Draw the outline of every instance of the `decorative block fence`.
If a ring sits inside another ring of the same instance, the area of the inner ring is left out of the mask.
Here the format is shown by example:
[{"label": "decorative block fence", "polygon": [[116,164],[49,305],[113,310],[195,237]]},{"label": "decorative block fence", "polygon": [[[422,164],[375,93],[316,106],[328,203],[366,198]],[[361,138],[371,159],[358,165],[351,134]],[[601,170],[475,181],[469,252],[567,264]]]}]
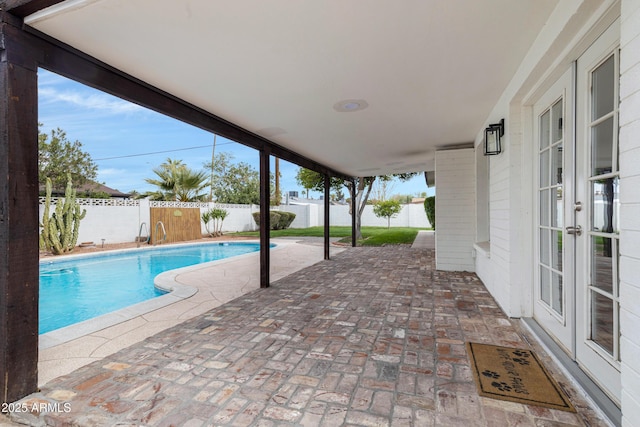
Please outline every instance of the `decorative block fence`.
[{"label": "decorative block fence", "polygon": [[[213,208],[226,209],[229,213],[223,224],[223,232],[252,231],[258,230],[251,214],[260,210],[258,205],[237,205],[209,203],[172,202],[124,199],[76,199],[87,212],[87,215],[81,222],[78,242],[92,242],[99,246],[104,239],[104,243],[113,243],[134,242],[140,234],[145,237],[156,230],[151,217],[151,208],[198,208],[201,212]],[[271,209],[292,212],[296,217],[290,228],[304,228],[324,225],[323,204],[302,204],[300,205],[282,205]],[[391,220],[391,227],[413,227],[426,228],[431,227],[421,204],[405,205],[399,215]],[[330,205],[331,226],[351,226],[351,220],[348,205]],[[377,218],[373,213],[373,207],[368,205],[363,214],[361,223],[365,226],[387,226],[387,219]],[[44,196],[40,200],[40,218],[44,210]],[[205,233],[204,224],[200,223],[201,233]],[[169,235],[169,224],[164,224]],[[56,203],[58,199],[52,197],[52,203]]]}]

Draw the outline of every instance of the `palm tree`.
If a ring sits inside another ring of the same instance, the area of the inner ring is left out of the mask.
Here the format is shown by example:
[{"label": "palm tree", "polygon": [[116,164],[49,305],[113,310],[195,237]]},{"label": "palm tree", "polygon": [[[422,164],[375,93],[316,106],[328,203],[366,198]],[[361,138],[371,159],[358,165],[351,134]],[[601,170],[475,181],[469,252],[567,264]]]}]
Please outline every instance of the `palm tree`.
[{"label": "palm tree", "polygon": [[144,193],[145,195],[155,200],[197,201],[206,199],[207,194],[202,192],[208,185],[209,175],[204,171],[195,171],[189,168],[179,160],[174,160],[168,157],[166,162],[153,169],[158,178],[149,178],[145,179],[146,182],[158,187],[157,191]]}]

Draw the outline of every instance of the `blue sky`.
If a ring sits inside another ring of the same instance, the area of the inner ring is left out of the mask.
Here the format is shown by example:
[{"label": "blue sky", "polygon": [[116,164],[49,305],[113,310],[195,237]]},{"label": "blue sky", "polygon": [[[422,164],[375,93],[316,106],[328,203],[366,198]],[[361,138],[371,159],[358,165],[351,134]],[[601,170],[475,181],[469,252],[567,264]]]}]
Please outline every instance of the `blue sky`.
[{"label": "blue sky", "polygon": [[[155,177],[151,169],[164,162],[167,158],[180,159],[192,169],[203,170],[203,164],[211,159],[214,135],[194,127],[41,69],[38,74],[39,86],[39,120],[42,124],[41,131],[49,133],[51,129],[60,128],[65,131],[70,141],[79,140],[98,166],[98,181],[123,192],[137,191],[142,192],[154,189],[144,179]],[[216,143],[216,153],[224,152],[233,154],[235,162],[245,161],[258,170],[259,155],[256,150],[218,136]],[[408,194],[415,195],[427,191],[424,178],[420,175],[405,183],[397,182],[391,185],[390,194]],[[294,180],[299,167],[288,162],[280,161],[282,192],[303,190]],[[318,198],[320,194],[312,192],[311,197]]]}]

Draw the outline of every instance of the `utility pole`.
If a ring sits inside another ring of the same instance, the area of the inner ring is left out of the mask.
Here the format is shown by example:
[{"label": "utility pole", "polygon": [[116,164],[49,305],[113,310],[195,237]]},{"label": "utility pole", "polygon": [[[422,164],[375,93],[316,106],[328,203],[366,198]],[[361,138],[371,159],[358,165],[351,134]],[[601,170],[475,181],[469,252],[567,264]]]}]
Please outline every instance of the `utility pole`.
[{"label": "utility pole", "polygon": [[215,156],[216,140],[217,136],[218,135],[214,134],[214,139],[212,151],[211,164],[210,190],[209,201],[210,202],[214,201],[213,200],[213,194],[214,174],[214,160]]}]

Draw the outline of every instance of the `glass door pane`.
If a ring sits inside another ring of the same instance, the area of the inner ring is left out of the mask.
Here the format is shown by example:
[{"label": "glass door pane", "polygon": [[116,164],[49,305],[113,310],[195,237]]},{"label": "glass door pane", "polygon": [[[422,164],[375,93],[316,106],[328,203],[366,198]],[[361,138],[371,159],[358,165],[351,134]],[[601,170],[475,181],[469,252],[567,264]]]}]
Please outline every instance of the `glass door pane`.
[{"label": "glass door pane", "polygon": [[587,228],[589,257],[588,276],[589,331],[588,339],[615,362],[619,361],[619,280],[617,268],[619,234],[618,233],[619,189],[617,115],[617,68],[616,53],[614,52],[591,71],[590,119],[588,135],[590,136],[589,176],[589,223]]},{"label": "glass door pane", "polygon": [[564,153],[563,148],[563,126],[564,116],[563,99],[558,99],[546,108],[538,118],[539,124],[538,171],[539,169],[538,191],[539,209],[538,234],[539,238],[538,245],[539,251],[538,255],[539,267],[538,293],[539,299],[547,309],[564,324],[565,298],[563,284],[563,233],[564,215],[563,184]]},{"label": "glass door pane", "polygon": [[[570,236],[575,246],[574,268],[575,274],[575,359],[580,366],[598,385],[606,394],[619,404],[621,400],[622,382],[620,372],[620,305],[618,264],[620,235],[618,194],[620,190],[618,159],[619,50],[618,46],[620,31],[617,19],[576,61],[576,148],[575,201],[581,204],[574,214],[576,227],[581,225],[582,233]],[[569,236],[565,234],[565,240],[569,241]]]}]

